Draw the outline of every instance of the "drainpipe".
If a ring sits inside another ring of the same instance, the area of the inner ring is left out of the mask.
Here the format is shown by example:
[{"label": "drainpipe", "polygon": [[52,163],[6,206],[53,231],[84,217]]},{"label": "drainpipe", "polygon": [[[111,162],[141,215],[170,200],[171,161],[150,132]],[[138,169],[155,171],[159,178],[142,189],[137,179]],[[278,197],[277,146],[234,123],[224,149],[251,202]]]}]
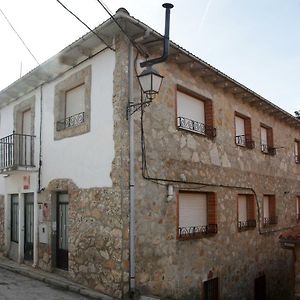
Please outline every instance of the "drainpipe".
[{"label": "drainpipe", "polygon": [[[130,243],[129,247],[130,261],[130,269],[129,273],[130,279],[130,297],[134,297],[135,287],[135,238],[136,234],[135,221],[135,173],[134,166],[135,158],[134,135],[134,119],[133,115],[129,113],[128,115],[129,129],[129,183],[130,210],[130,220],[129,229]],[[129,108],[133,103],[133,74],[134,70],[133,47],[130,43],[129,45],[128,54],[128,102]]]}]

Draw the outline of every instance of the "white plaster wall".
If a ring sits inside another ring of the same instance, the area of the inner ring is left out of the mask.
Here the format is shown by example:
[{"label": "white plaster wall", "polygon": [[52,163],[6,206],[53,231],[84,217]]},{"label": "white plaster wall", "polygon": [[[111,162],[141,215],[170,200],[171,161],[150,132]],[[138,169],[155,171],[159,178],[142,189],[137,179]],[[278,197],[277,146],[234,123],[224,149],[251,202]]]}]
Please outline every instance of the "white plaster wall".
[{"label": "white plaster wall", "polygon": [[[42,157],[43,164],[42,169],[42,187],[46,187],[51,180],[59,178],[67,178],[72,179],[80,188],[111,186],[112,182],[110,176],[112,161],[114,157],[113,124],[113,107],[112,103],[113,91],[113,73],[115,65],[115,56],[113,52],[107,50],[68,72],[53,82],[43,87],[43,104]],[[90,132],[77,136],[54,141],[54,97],[55,85],[88,65],[92,65],[91,104],[91,128]]]}]

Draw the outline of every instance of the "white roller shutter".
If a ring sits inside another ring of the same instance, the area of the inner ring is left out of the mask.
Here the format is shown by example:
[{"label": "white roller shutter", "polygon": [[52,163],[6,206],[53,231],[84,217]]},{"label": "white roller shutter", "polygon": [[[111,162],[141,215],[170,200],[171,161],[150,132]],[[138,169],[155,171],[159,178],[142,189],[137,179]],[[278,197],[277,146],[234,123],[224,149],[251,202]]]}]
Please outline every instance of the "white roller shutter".
[{"label": "white roller shutter", "polygon": [[184,93],[177,91],[177,117],[182,117],[187,118],[191,120],[196,121],[200,123],[205,124],[205,113],[204,102],[200,100],[190,96]]},{"label": "white roller shutter", "polygon": [[247,221],[247,200],[245,195],[239,195],[238,198],[238,220],[241,221]]},{"label": "white roller shutter", "polygon": [[66,118],[81,113],[85,111],[85,103],[84,99],[85,95],[85,87],[83,83],[82,85],[81,85],[70,90],[66,92]]},{"label": "white roller shutter", "polygon": [[269,198],[268,196],[264,196],[263,201],[264,201],[263,204],[263,214],[264,218],[269,218]]},{"label": "white roller shutter", "polygon": [[180,193],[179,198],[179,227],[203,226],[207,225],[207,203],[206,194],[198,193],[200,194],[192,193]]}]

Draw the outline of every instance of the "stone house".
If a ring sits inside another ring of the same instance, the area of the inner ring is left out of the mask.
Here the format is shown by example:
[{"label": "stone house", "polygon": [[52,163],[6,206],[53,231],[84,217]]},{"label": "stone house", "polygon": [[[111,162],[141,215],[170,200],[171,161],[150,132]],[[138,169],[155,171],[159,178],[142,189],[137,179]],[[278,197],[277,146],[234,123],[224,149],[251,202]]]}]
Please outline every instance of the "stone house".
[{"label": "stone house", "polygon": [[[170,53],[167,61],[155,66],[164,79],[159,93],[148,108],[133,114],[135,131],[132,149],[129,144],[128,103],[141,100],[141,94],[136,75],[140,73],[139,63],[145,60],[141,53],[154,57],[161,54],[161,35],[129,14],[125,9],[119,9],[115,17],[128,36],[123,33],[111,18],[95,29],[97,36],[92,33],[87,34],[0,92],[0,195],[0,248],[5,255],[21,263],[27,263],[50,272],[60,269],[60,273],[91,288],[120,299],[128,297],[130,277],[134,276],[136,293],[174,299],[290,299],[293,285],[293,255],[279,246],[278,237],[282,230],[297,223],[300,208],[297,202],[299,198],[300,144],[299,120],[270,102],[174,43],[170,44]],[[129,216],[130,196],[129,157],[133,147],[135,156],[134,172],[135,214],[135,275],[130,270]]]}]

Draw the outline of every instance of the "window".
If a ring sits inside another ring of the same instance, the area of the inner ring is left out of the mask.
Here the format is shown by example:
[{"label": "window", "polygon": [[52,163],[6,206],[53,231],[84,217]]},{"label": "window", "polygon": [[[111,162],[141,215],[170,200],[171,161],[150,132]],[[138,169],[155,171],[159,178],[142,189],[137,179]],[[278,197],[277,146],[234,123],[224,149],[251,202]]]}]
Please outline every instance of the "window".
[{"label": "window", "polygon": [[273,146],[273,131],[271,127],[268,127],[264,125],[261,125],[260,129],[261,139],[261,151],[266,154],[273,155],[277,154],[276,153],[276,149]]},{"label": "window", "polygon": [[238,195],[238,230],[241,231],[250,229],[256,227],[255,212],[255,202],[254,195]]},{"label": "window", "polygon": [[277,224],[276,208],[276,204],[275,197],[274,195],[264,195],[263,200],[263,222],[264,226],[270,225]]},{"label": "window", "polygon": [[178,196],[178,222],[177,239],[189,239],[198,238],[208,234],[213,234],[217,233],[216,214],[216,204],[215,193],[208,193],[186,192],[180,192]]},{"label": "window", "polygon": [[213,126],[213,112],[212,101],[194,93],[194,92],[189,91],[182,87],[178,87],[177,94],[177,124],[178,128],[186,130],[206,136],[212,138],[216,136],[216,130]]},{"label": "window", "polygon": [[296,164],[300,164],[300,142],[299,140],[295,140],[294,145],[294,152],[295,162]]},{"label": "window", "polygon": [[55,86],[54,115],[55,121],[54,136],[55,140],[87,133],[90,129],[90,107],[91,85],[91,66],[88,66],[65,79]]},{"label": "window", "polygon": [[296,216],[298,223],[300,220],[300,196],[297,196],[296,201]]},{"label": "window", "polygon": [[219,282],[218,278],[214,278],[203,282],[204,292],[204,300],[218,300],[219,298]]},{"label": "window", "polygon": [[19,232],[19,205],[18,194],[12,194],[11,197],[11,241],[16,242],[18,242]]},{"label": "window", "polygon": [[235,141],[237,145],[252,149],[255,147],[255,143],[252,139],[251,124],[251,119],[236,112],[235,115]]}]

